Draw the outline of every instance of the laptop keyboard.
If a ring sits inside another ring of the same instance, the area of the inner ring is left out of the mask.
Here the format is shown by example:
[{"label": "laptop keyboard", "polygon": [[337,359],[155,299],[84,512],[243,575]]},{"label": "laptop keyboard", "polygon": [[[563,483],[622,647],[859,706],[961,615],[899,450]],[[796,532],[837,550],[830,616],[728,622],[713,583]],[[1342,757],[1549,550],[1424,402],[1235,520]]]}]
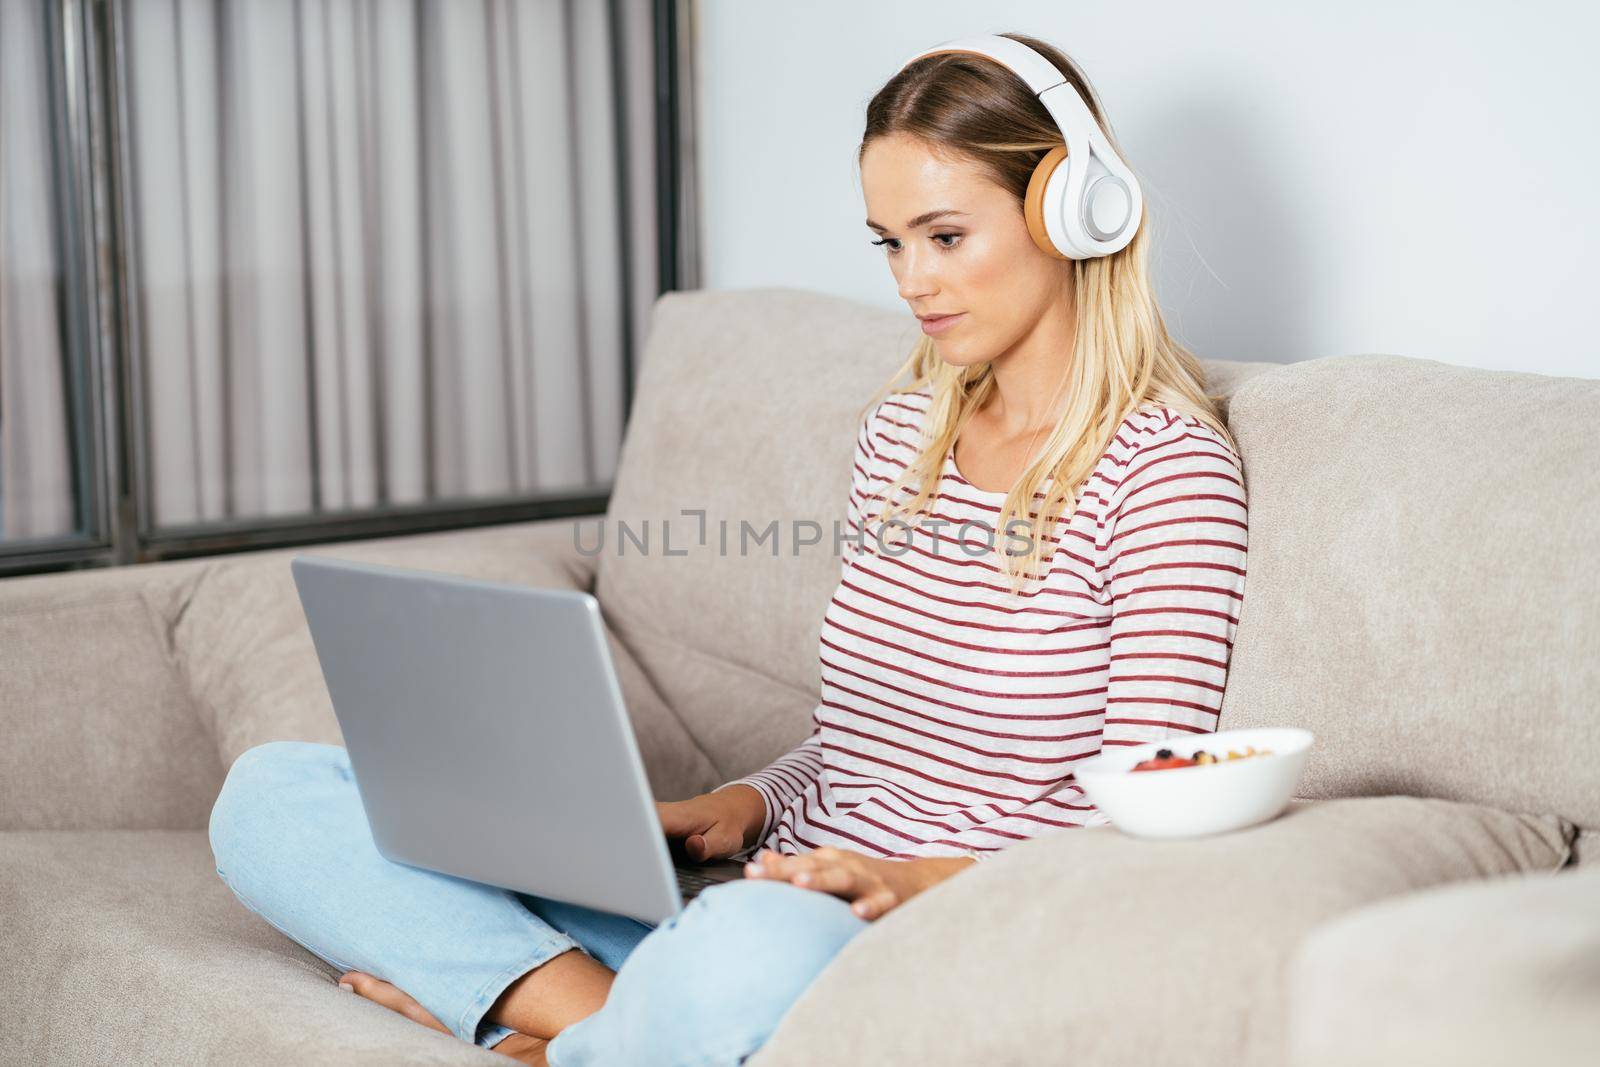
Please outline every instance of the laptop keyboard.
[{"label": "laptop keyboard", "polygon": [[697,896],[704,888],[729,880],[726,876],[714,876],[695,868],[675,868],[678,882],[685,903]]}]

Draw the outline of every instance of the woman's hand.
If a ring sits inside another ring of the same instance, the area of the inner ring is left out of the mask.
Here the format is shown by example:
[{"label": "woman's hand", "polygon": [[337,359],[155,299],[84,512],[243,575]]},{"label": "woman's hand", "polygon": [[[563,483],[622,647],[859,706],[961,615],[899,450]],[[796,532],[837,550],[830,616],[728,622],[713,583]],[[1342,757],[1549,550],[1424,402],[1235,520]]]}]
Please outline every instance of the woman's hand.
[{"label": "woman's hand", "polygon": [[664,833],[670,845],[678,842],[683,854],[692,862],[703,863],[730,856],[754,845],[766,818],[766,803],[759,791],[743,782],[680,801],[657,801],[656,806]]},{"label": "woman's hand", "polygon": [[744,871],[747,878],[770,878],[832,894],[852,902],[852,911],[862,919],[874,920],[924,890],[977,861],[967,857],[886,860],[832,847],[822,847],[801,855],[783,855],[766,848],[752,856]]}]

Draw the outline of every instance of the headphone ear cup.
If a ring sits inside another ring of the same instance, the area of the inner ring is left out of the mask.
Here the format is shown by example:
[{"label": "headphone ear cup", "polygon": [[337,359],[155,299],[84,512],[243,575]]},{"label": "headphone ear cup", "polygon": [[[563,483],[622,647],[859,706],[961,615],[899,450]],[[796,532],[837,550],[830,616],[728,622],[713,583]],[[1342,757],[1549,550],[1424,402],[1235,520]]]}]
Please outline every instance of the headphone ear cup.
[{"label": "headphone ear cup", "polygon": [[1056,259],[1065,260],[1073,258],[1056,247],[1049,234],[1045,221],[1047,211],[1060,212],[1059,203],[1046,204],[1046,192],[1052,175],[1058,166],[1067,160],[1067,147],[1063,144],[1052,148],[1037,164],[1030,178],[1025,196],[1024,209],[1025,222],[1035,244],[1048,255]]}]

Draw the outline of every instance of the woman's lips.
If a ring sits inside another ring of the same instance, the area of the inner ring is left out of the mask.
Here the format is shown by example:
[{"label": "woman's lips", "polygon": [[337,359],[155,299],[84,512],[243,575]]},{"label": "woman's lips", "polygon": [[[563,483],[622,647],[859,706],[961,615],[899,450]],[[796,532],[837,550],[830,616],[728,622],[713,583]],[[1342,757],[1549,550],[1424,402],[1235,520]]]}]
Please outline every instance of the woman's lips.
[{"label": "woman's lips", "polygon": [[923,333],[932,335],[946,331],[963,318],[966,313],[956,313],[956,314],[920,320]]}]

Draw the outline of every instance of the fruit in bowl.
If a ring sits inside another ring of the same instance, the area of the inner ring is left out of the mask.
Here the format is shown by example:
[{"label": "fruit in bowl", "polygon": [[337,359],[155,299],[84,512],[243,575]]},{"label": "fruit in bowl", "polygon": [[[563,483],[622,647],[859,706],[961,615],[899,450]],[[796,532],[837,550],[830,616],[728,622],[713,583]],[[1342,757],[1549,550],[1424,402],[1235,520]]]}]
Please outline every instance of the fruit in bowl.
[{"label": "fruit in bowl", "polygon": [[1225,756],[1219,757],[1203,750],[1197,750],[1191,757],[1175,756],[1171,749],[1165,748],[1158,749],[1153,757],[1136,764],[1130,770],[1135,771],[1144,771],[1215,763],[1225,759],[1246,758],[1250,756],[1272,754],[1270,749],[1258,750],[1248,744],[1243,752],[1230,749]]},{"label": "fruit in bowl", "polygon": [[1264,727],[1204,733],[1107,750],[1076,764],[1074,776],[1092,803],[1120,830],[1134,836],[1149,838],[1192,837],[1244,828],[1277,817],[1289,803],[1300,780],[1315,735],[1306,729],[1283,727]]}]

